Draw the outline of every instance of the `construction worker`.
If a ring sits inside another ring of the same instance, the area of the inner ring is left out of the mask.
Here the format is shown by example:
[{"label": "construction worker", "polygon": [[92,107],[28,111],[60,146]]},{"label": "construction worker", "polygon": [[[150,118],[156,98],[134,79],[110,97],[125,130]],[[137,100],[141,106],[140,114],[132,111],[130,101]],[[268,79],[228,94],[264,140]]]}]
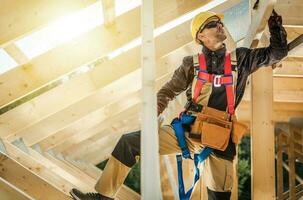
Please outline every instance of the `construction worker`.
[{"label": "construction worker", "polygon": [[[287,55],[287,47],[286,32],[282,25],[282,18],[273,11],[268,21],[269,31],[271,35],[270,40],[270,44],[268,47],[251,49],[247,48],[237,48],[234,52],[230,54],[231,60],[227,61],[227,52],[224,40],[227,38],[222,20],[223,16],[207,11],[199,14],[192,19],[191,30],[193,38],[198,44],[202,45],[202,52],[200,52],[205,62],[205,70],[196,71],[194,56],[190,56],[184,57],[183,62],[175,71],[171,79],[161,88],[157,94],[158,114],[162,113],[167,106],[169,101],[173,99],[182,92],[186,91],[188,102],[185,109],[189,115],[199,113],[203,107],[209,107],[221,111],[233,113],[233,111],[239,104],[243,96],[248,76],[262,66],[269,66],[279,61]],[[76,189],[72,189],[70,193],[73,198],[77,200],[105,200],[114,199],[118,190],[123,183],[128,173],[137,161],[140,154],[140,131],[123,135],[115,147],[103,172],[94,189],[99,193],[83,193]],[[202,164],[202,171],[205,175],[204,181],[207,187],[208,195],[208,199],[213,200],[225,200],[230,199],[233,180],[233,160],[236,153],[236,145],[229,135],[227,146],[222,150],[214,149]],[[159,151],[160,155],[181,153],[174,127],[169,125],[159,127]],[[232,75],[233,80],[231,83],[234,93],[227,92],[226,85],[220,80],[225,74],[225,64],[231,61]],[[190,129],[185,135],[187,147],[191,153],[195,153],[200,152],[203,147],[195,142],[189,137]],[[212,82],[204,81],[202,90],[197,93],[193,90],[197,81],[204,78],[199,78],[200,71],[204,72],[208,77],[212,77]],[[228,102],[230,97],[235,99],[230,103]],[[192,100],[195,94],[195,101]]]}]

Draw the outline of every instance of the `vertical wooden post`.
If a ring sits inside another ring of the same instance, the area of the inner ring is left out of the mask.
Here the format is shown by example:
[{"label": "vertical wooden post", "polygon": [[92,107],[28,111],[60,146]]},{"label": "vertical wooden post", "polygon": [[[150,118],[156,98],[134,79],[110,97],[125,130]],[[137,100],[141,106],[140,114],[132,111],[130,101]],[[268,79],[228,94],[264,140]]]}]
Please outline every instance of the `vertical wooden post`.
[{"label": "vertical wooden post", "polygon": [[149,200],[162,199],[160,184],[159,155],[158,153],[159,147],[157,118],[157,111],[155,87],[155,56],[154,35],[153,37],[154,26],[153,1],[147,0],[143,0],[141,8],[141,26],[142,38],[141,61],[142,65],[143,101],[142,131],[141,140],[141,183],[142,199]]},{"label": "vertical wooden post", "polygon": [[296,185],[296,181],[295,162],[294,142],[294,130],[292,125],[290,125],[288,142],[289,146],[288,151],[288,156],[289,174],[289,194],[290,200],[295,200],[296,198],[296,193],[295,189]]},{"label": "vertical wooden post", "polygon": [[264,199],[268,200],[275,199],[275,168],[274,129],[272,122],[273,98],[273,82],[272,67],[267,67],[269,68],[264,68],[252,75],[252,85],[251,83],[252,90],[251,101],[252,115],[251,119],[252,121],[251,126],[252,134],[252,191],[253,191],[252,195],[254,200]]},{"label": "vertical wooden post", "polygon": [[283,148],[282,133],[280,132],[277,136],[277,170],[277,186],[278,194],[277,192],[278,198],[278,200],[282,200],[283,198]]}]

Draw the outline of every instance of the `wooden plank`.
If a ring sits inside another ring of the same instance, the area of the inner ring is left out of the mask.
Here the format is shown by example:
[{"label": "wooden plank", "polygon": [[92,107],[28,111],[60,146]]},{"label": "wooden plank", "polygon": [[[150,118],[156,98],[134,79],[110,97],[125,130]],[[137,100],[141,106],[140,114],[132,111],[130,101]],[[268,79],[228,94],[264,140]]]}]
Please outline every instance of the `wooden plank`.
[{"label": "wooden plank", "polygon": [[29,60],[25,54],[14,44],[12,44],[10,45],[5,47],[4,50],[19,64],[17,65],[22,65],[28,62],[29,62]]},{"label": "wooden plank", "polygon": [[278,200],[282,200],[284,190],[283,187],[283,181],[284,183],[283,174],[283,151],[282,146],[283,148],[282,139],[282,134],[279,134],[275,137],[277,137],[277,143],[278,147],[277,154],[277,194]]},{"label": "wooden plank", "polygon": [[[140,7],[138,7],[116,18],[115,29],[107,29],[102,25],[93,30],[82,35],[69,43],[63,44],[40,56],[35,58],[31,62],[16,68],[0,76],[0,108],[19,98],[31,92],[73,70],[82,65],[104,56],[116,49],[119,48],[140,36]],[[178,2],[172,0],[168,1],[157,1],[161,2],[155,9],[155,27],[158,27],[180,16],[209,2],[209,0],[198,1],[190,0],[185,2],[182,0],[178,0]],[[178,5],[178,12],[170,12],[173,5]],[[162,10],[164,6],[168,10]],[[162,18],[164,14],[166,17]]]},{"label": "wooden plank", "polygon": [[26,194],[14,186],[12,185],[8,182],[0,177],[0,199],[7,200],[30,200],[33,199]]},{"label": "wooden plank", "polygon": [[[278,13],[283,16],[283,22],[284,24],[293,25],[303,25],[303,15],[302,11],[303,7],[302,2],[301,0],[290,0],[286,1],[282,0],[277,0],[277,4],[275,5],[275,9],[277,12]],[[292,10],[291,11],[291,12],[288,11]]]},{"label": "wooden plank", "polygon": [[77,147],[81,148],[82,144],[86,143],[90,140],[94,140],[94,136],[98,138],[103,136],[104,135],[100,133],[104,130],[109,127],[117,127],[121,125],[121,121],[123,121],[123,123],[126,118],[126,122],[128,122],[129,116],[139,112],[139,107],[135,106],[131,106],[133,107],[129,107],[122,111],[122,113],[118,113],[118,114],[108,118],[104,121],[101,120],[100,123],[97,124],[90,128],[84,132],[75,133],[72,135],[68,136],[69,139],[62,139],[63,141],[56,146],[55,146],[54,150],[57,152],[64,152],[67,156],[70,152],[74,152],[73,147],[79,146]]},{"label": "wooden plank", "polygon": [[[273,98],[273,94],[272,90],[273,86],[272,77],[272,68],[265,68],[265,70],[260,70],[254,74],[252,80],[253,84],[252,95],[252,116],[251,131],[253,140],[252,145],[252,181],[253,199],[258,199],[262,198],[269,199],[275,199],[275,182],[274,143],[274,131],[272,121],[273,117],[272,114],[273,104],[272,102]],[[260,146],[259,143],[263,143],[265,145]],[[267,133],[265,134],[259,134],[261,133]]]},{"label": "wooden plank", "polygon": [[10,42],[12,42],[18,38],[28,34],[33,31],[38,29],[52,21],[54,21],[63,16],[79,10],[96,2],[96,0],[85,0],[65,1],[55,0],[51,1],[45,0],[28,0],[24,1],[12,0],[1,0],[0,17],[1,15],[0,23],[0,27],[1,31],[0,36],[0,47],[6,45]]},{"label": "wooden plank", "polygon": [[297,59],[293,57],[289,57],[280,62],[279,65],[274,70],[274,75],[277,76],[285,76],[289,77],[293,76],[297,76],[301,77],[303,74],[303,59]]},{"label": "wooden plank", "polygon": [[41,160],[33,158],[8,142],[4,142],[6,148],[9,156],[13,159],[16,160],[25,167],[37,175],[48,181],[48,182],[52,184],[61,191],[67,195],[69,194],[70,189],[74,188],[76,186],[71,183],[64,178],[66,178],[66,174],[63,176],[59,175],[52,170],[48,169],[44,164],[40,162]]},{"label": "wooden plank", "polygon": [[161,191],[160,180],[159,147],[157,115],[156,79],[156,58],[155,51],[154,26],[154,2],[149,0],[142,0],[141,17],[141,38],[142,36],[141,54],[140,61],[141,59],[142,77],[142,115],[140,145],[140,156],[141,162],[140,169],[141,191],[142,199],[161,199],[162,195]]},{"label": "wooden plank", "polygon": [[[97,141],[101,141],[102,145],[104,143],[105,145],[101,147],[105,148],[108,147],[110,143],[105,143],[102,140],[110,136],[111,135],[119,135],[116,137],[120,137],[122,133],[123,134],[139,130],[139,120],[138,122],[139,116],[138,118],[139,110],[139,105],[133,107],[137,110],[137,113],[132,114],[134,115],[129,115],[127,120],[126,123],[121,123],[121,120],[119,124],[113,124],[107,128],[99,131],[99,132],[92,137],[91,137],[86,140],[82,141],[82,142],[72,146],[66,150],[62,152],[63,154],[68,155],[78,155],[79,157],[79,153],[84,154],[88,151],[92,151],[93,149],[97,149],[97,150],[102,146],[96,144],[100,143],[99,144],[101,143]],[[96,148],[92,148],[92,146],[96,146]]]},{"label": "wooden plank", "polygon": [[290,126],[288,142],[289,145],[288,150],[288,156],[289,174],[289,196],[291,200],[294,199],[295,199],[295,194],[296,194],[295,190],[296,184],[296,177],[295,164],[295,160],[294,143],[294,131],[292,126]]},{"label": "wooden plank", "polygon": [[245,38],[243,44],[244,47],[250,47],[256,34],[262,30],[263,30],[270,15],[273,9],[276,0],[269,0],[265,1],[260,1],[259,4],[259,9],[255,10],[253,10],[252,15],[252,19],[251,24],[248,30]]},{"label": "wooden plank", "polygon": [[[128,109],[130,107],[124,106],[118,106],[124,103],[119,102],[111,107],[109,107],[111,112],[111,116],[107,116],[106,118],[101,118],[99,115],[99,122],[95,124],[91,124],[91,126],[87,126],[90,122],[90,121],[86,123],[81,126],[79,124],[79,129],[70,130],[70,129],[62,131],[51,136],[46,138],[42,141],[39,144],[44,151],[54,148],[56,152],[61,152],[67,149],[71,145],[79,144],[82,141],[91,137],[105,129],[110,126],[113,126],[123,120],[129,121],[129,116],[134,113],[134,109]],[[136,104],[136,98],[131,102]],[[137,108],[136,111],[137,113]]]},{"label": "wooden plank", "polygon": [[95,180],[80,170],[67,164],[63,161],[60,160],[53,155],[49,154],[50,153],[46,153],[42,156],[44,157],[43,160],[49,163],[53,163],[51,164],[57,166],[63,170],[67,172],[72,176],[75,181],[73,183],[79,188],[83,190],[88,192],[94,190],[95,182]]},{"label": "wooden plank", "polygon": [[0,177],[4,179],[19,188],[23,191],[31,196],[36,199],[47,200],[59,199],[66,200],[70,198],[62,192],[53,186],[49,184],[49,183],[25,168],[19,163],[15,160],[1,153],[0,160],[1,165],[0,166]]},{"label": "wooden plank", "polygon": [[102,4],[104,20],[105,25],[108,26],[114,23],[115,13],[115,0],[102,0]]}]

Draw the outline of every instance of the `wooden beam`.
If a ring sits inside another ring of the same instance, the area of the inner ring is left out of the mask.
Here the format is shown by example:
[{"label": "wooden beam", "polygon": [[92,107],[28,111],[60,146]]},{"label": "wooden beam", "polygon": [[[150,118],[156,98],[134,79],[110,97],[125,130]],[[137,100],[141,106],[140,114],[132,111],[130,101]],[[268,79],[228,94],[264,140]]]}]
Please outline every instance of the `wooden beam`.
[{"label": "wooden beam", "polygon": [[[282,0],[277,0],[277,2],[275,6],[275,10],[278,11],[276,12],[283,16],[283,22],[284,24],[295,25],[303,25],[302,19],[303,17],[302,9],[303,9],[302,1],[300,0],[290,0],[286,1]],[[288,11],[292,10],[291,11],[291,12]]]},{"label": "wooden beam", "polygon": [[115,13],[115,0],[102,0],[102,6],[103,10],[104,22],[106,26],[112,25],[114,23]]},{"label": "wooden beam", "polygon": [[59,175],[53,171],[48,169],[44,164],[39,162],[40,161],[32,157],[25,153],[21,150],[10,143],[4,141],[4,144],[6,148],[7,152],[7,153],[12,159],[17,160],[20,164],[28,169],[33,172],[33,173],[46,180],[48,180],[48,182],[52,184],[61,191],[67,195],[69,194],[69,190],[75,187],[72,183],[68,182],[63,176]]},{"label": "wooden beam", "polygon": [[25,193],[2,178],[0,176],[0,198],[4,200],[31,200],[32,198]]},{"label": "wooden beam", "polygon": [[270,15],[273,9],[276,0],[269,0],[265,1],[261,1],[259,2],[259,6],[257,10],[253,10],[252,15],[252,21],[250,26],[247,32],[245,39],[244,38],[243,46],[249,48],[251,45],[256,34],[263,30]]},{"label": "wooden beam", "polygon": [[[94,136],[75,145],[68,149],[63,152],[62,153],[76,159],[82,159],[83,155],[87,154],[90,151],[99,150],[101,146],[104,148],[111,147],[109,146],[115,146],[115,143],[112,145],[112,142],[105,143],[107,142],[105,141],[112,141],[113,139],[120,138],[122,134],[124,134],[135,131],[140,130],[138,118],[138,113],[134,114],[129,116],[129,121],[120,124],[120,127],[114,128],[107,128],[94,135]],[[137,110],[138,111],[139,111],[139,107],[138,106],[134,106]]]},{"label": "wooden beam", "polygon": [[29,60],[25,54],[14,44],[12,44],[10,45],[5,47],[4,50],[19,64],[17,65],[22,65],[28,62],[29,62]]},{"label": "wooden beam", "polygon": [[69,197],[59,190],[38,176],[34,174],[28,170],[15,160],[1,153],[0,154],[0,177],[4,179],[17,187],[21,190],[29,195],[35,199],[48,200],[59,199],[66,200],[70,199]]},{"label": "wooden beam", "polygon": [[294,77],[298,77],[302,78],[303,74],[303,57],[301,60],[300,58],[288,57],[278,64],[278,65],[274,70],[274,76],[279,76]]},{"label": "wooden beam", "polygon": [[122,113],[118,113],[108,118],[104,121],[101,120],[100,123],[97,124],[87,130],[83,132],[76,132],[72,135],[67,136],[70,139],[61,139],[64,140],[53,148],[56,152],[63,152],[66,154],[70,154],[67,152],[74,152],[71,148],[79,145],[79,149],[82,142],[83,143],[84,143],[94,137],[102,137],[99,133],[104,132],[102,131],[110,127],[111,128],[119,126],[122,120],[124,122],[125,118],[127,123],[129,119],[129,116],[131,116],[136,113],[138,113],[139,109],[136,105],[131,107],[127,107],[126,110],[123,110]]},{"label": "wooden beam", "polygon": [[158,124],[157,117],[157,108],[156,85],[156,60],[155,51],[154,26],[154,2],[149,0],[142,0],[141,17],[141,35],[142,39],[141,54],[142,76],[142,124],[141,122],[140,153],[141,162],[140,169],[140,176],[141,194],[143,199],[161,199],[162,195],[160,183],[160,175],[159,152]]},{"label": "wooden beam", "polygon": [[[134,119],[134,120],[123,127],[114,130],[112,129],[107,129],[103,131],[105,133],[101,133],[96,136],[96,140],[95,141],[91,140],[81,145],[81,149],[78,150],[74,149],[75,151],[67,155],[71,157],[74,159],[78,159],[86,161],[88,161],[89,163],[90,155],[95,154],[95,152],[99,152],[101,157],[103,156],[105,157],[109,156],[111,152],[112,151],[123,134],[140,130],[140,125],[139,121]],[[100,147],[102,147],[105,149],[109,149],[110,153],[108,154],[102,151],[100,151]],[[137,116],[136,114],[134,118],[136,118]],[[131,115],[130,118],[133,118]],[[89,145],[86,144],[88,143]]]},{"label": "wooden beam", "polygon": [[[94,60],[105,56],[109,53],[119,48],[140,36],[140,7],[132,10],[116,18],[115,30],[107,29],[102,25],[93,30],[82,35],[71,42],[61,45],[34,59],[29,63],[18,67],[5,74],[0,76],[0,108],[20,98],[25,95],[34,91],[46,84],[57,79],[63,75],[68,73],[85,64]],[[190,0],[185,2],[182,0],[178,0],[176,8],[176,1],[169,1],[169,4],[165,1],[161,1],[155,9],[155,27],[159,27],[164,24],[194,9],[206,4],[209,0],[198,1]],[[178,9],[178,12],[169,12],[173,9]],[[19,79],[15,77],[23,77]],[[162,18],[164,14],[166,17]]]},{"label": "wooden beam", "polygon": [[0,23],[0,27],[1,31],[0,36],[0,47],[4,46],[13,41],[26,35],[27,35],[33,31],[38,29],[52,21],[56,20],[63,16],[79,10],[96,2],[96,0],[86,0],[64,1],[56,0],[52,1],[44,0],[29,0],[25,2],[21,1],[13,0],[1,0],[0,17],[1,15]]},{"label": "wooden beam", "polygon": [[[39,144],[44,151],[51,149],[53,149],[57,152],[61,152],[67,149],[71,145],[79,144],[81,140],[82,141],[88,138],[93,136],[97,133],[100,132],[108,127],[113,126],[121,120],[129,120],[128,116],[134,113],[133,110],[135,109],[127,109],[132,106],[128,105],[126,106],[122,101],[107,107],[107,110],[111,110],[110,116],[105,117],[101,117],[102,113],[95,119],[99,119],[97,123],[95,120],[91,120],[83,121],[87,123],[77,123],[77,126],[69,127],[68,129],[64,129],[55,134],[44,139]],[[129,103],[134,103],[139,102],[139,97],[135,98]]]},{"label": "wooden beam", "polygon": [[[39,161],[46,169],[52,171],[52,172],[66,180],[66,182],[71,183],[75,186],[84,191],[88,192],[93,190],[94,188],[94,181],[90,178],[82,173],[71,168],[70,168],[59,160],[58,160],[51,156],[47,153],[43,155],[29,148],[30,154],[31,155],[27,155],[27,156]],[[50,183],[53,180],[49,180]],[[70,191],[67,191],[67,195],[68,193]]]}]

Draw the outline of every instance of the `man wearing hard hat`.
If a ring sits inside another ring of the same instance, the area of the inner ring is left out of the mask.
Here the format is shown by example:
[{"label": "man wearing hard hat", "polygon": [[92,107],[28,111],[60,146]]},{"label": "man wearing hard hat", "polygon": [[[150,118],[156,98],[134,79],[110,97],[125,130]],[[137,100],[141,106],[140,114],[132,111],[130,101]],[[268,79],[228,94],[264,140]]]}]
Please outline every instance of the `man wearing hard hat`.
[{"label": "man wearing hard hat", "polygon": [[[193,158],[196,163],[201,163],[204,180],[210,200],[225,200],[230,199],[233,180],[233,160],[236,153],[236,146],[246,129],[245,125],[238,122],[235,115],[235,111],[243,96],[248,76],[262,66],[269,66],[277,62],[287,55],[287,47],[286,32],[282,25],[282,18],[273,11],[268,23],[271,35],[269,47],[252,49],[246,48],[238,48],[232,52],[228,52],[224,43],[226,36],[222,20],[223,16],[208,11],[199,14],[192,19],[191,32],[194,40],[202,46],[202,51],[197,55],[184,57],[183,62],[175,71],[171,79],[160,90],[157,94],[158,104],[158,114],[162,113],[167,106],[169,101],[173,99],[182,92],[186,91],[188,101],[185,107],[185,111],[181,113],[179,118],[174,119],[171,125],[161,126],[159,130],[159,148],[160,155],[173,154],[181,154],[186,158]],[[132,166],[136,163],[140,154],[140,131],[123,135],[117,144],[95,188],[98,193],[83,193],[76,189],[71,190],[72,197],[77,200],[103,200],[114,199],[118,190],[123,183]],[[192,189],[185,193],[182,179],[179,179],[179,199],[190,199]],[[182,165],[178,165],[179,172],[182,171]],[[180,164],[180,156],[177,163]],[[199,177],[197,173],[195,180]]]}]

